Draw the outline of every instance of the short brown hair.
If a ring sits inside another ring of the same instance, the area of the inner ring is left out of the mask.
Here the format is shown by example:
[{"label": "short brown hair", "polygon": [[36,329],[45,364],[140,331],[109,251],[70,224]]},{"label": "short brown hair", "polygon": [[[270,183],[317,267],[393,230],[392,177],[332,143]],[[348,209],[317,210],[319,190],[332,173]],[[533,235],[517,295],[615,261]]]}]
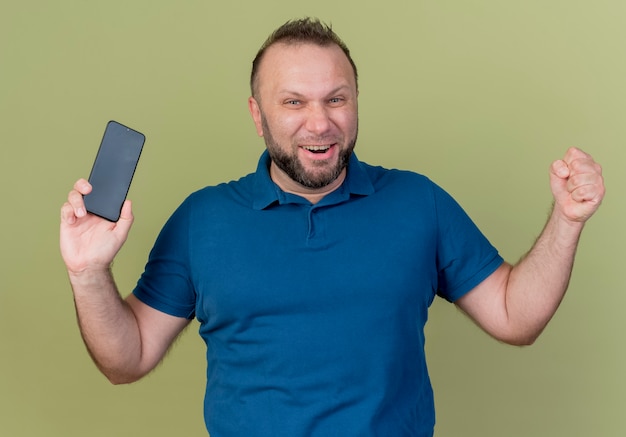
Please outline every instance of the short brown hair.
[{"label": "short brown hair", "polygon": [[250,80],[250,86],[252,95],[256,97],[258,69],[265,53],[268,48],[277,43],[293,44],[304,43],[311,43],[323,47],[334,44],[341,48],[349,61],[353,69],[356,83],[358,84],[358,79],[357,68],[346,45],[332,29],[332,27],[320,21],[319,19],[306,17],[308,18],[291,20],[282,25],[271,34],[263,44],[259,50],[252,64],[252,70]]}]

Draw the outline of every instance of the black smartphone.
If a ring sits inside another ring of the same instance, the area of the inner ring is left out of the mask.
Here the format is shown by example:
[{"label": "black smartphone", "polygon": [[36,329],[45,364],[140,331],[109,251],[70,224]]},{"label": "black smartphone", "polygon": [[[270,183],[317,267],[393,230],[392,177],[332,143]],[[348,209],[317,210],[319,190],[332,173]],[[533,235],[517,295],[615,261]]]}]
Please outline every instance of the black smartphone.
[{"label": "black smartphone", "polygon": [[146,137],[141,133],[119,123],[115,121],[109,121],[107,125],[88,180],[92,186],[92,191],[84,197],[85,206],[87,211],[113,222],[118,222],[122,206],[128,192]]}]

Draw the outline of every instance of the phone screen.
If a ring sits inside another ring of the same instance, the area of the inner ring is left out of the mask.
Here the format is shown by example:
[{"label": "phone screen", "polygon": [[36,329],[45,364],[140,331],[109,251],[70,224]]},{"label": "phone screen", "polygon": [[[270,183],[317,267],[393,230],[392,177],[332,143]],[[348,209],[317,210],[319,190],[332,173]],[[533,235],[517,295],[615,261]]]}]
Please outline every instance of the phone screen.
[{"label": "phone screen", "polygon": [[127,195],[145,140],[145,136],[139,132],[114,121],[110,121],[107,125],[88,181],[92,186],[92,192],[83,197],[87,211],[113,222],[118,222],[123,203]]}]

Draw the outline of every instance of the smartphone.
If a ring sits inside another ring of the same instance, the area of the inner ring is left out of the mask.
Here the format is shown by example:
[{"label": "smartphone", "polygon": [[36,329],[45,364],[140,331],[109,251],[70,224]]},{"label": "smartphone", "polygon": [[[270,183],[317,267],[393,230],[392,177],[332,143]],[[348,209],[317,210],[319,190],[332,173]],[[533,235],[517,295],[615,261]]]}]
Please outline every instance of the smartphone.
[{"label": "smartphone", "polygon": [[122,206],[126,198],[146,137],[141,133],[119,123],[115,121],[109,121],[107,125],[88,180],[92,186],[92,191],[84,197],[85,206],[87,211],[115,223],[119,220]]}]

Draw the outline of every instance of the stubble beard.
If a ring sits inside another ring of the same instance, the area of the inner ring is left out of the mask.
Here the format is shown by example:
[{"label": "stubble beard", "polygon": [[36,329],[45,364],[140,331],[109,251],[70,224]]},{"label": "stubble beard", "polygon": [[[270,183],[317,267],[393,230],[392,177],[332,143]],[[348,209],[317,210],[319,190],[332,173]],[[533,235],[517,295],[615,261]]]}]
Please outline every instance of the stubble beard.
[{"label": "stubble beard", "polygon": [[[262,116],[263,135],[269,155],[274,164],[286,174],[291,179],[302,186],[311,189],[320,189],[329,185],[337,179],[343,170],[347,168],[348,164],[356,143],[358,133],[358,129],[353,138],[347,145],[345,149],[341,151],[336,164],[332,167],[326,160],[314,161],[315,168],[313,171],[307,170],[299,159],[296,152],[292,153],[285,151],[274,139],[264,116]],[[311,142],[323,143],[328,142],[328,138],[319,138]],[[343,142],[343,138],[334,138],[329,142],[341,144]]]}]

